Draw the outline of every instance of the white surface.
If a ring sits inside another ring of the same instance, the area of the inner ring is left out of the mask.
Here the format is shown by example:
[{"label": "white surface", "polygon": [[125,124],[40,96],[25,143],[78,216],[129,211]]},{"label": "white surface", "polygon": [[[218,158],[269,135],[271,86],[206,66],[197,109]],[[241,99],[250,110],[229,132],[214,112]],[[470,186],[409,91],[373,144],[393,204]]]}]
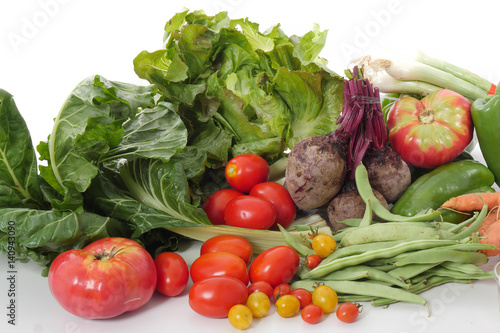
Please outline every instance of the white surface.
[{"label": "white surface", "polygon": [[[146,84],[133,73],[132,59],[142,50],[152,51],[161,47],[164,23],[184,7],[192,10],[203,9],[210,15],[225,9],[232,18],[246,17],[260,24],[262,31],[279,22],[286,33],[301,35],[312,29],[314,23],[319,23],[321,28],[329,30],[327,44],[321,55],[329,60],[329,67],[341,74],[351,58],[381,50],[398,50],[419,49],[470,70],[494,82],[500,81],[498,29],[498,15],[500,3],[493,1],[473,1],[469,5],[448,1],[271,1],[251,0],[169,1],[99,1],[39,0],[7,1],[3,0],[0,24],[0,87],[13,94],[17,105],[28,124],[35,145],[46,138],[52,127],[52,121],[69,92],[86,76],[99,74],[111,80]],[[99,321],[82,320],[64,311],[51,296],[46,279],[40,276],[41,268],[34,264],[16,264],[17,275],[16,296],[17,315],[15,328],[7,323],[8,287],[7,260],[0,255],[0,331],[46,333],[167,331],[178,332],[236,332],[226,320],[210,319],[198,315],[189,308],[186,294],[176,298],[167,298],[157,295],[142,309],[111,320]],[[452,284],[436,288],[424,294],[431,306],[432,316],[427,318],[425,309],[413,304],[396,304],[386,309],[374,308],[367,304],[359,320],[353,324],[342,324],[332,314],[315,326],[306,325],[300,318],[282,319],[275,313],[254,322],[249,332],[283,331],[338,332],[477,332],[500,332],[500,318],[497,287],[493,279],[465,286]],[[185,244],[181,252],[189,263],[197,256],[199,242]],[[477,149],[473,154],[481,160],[480,153]]]}]

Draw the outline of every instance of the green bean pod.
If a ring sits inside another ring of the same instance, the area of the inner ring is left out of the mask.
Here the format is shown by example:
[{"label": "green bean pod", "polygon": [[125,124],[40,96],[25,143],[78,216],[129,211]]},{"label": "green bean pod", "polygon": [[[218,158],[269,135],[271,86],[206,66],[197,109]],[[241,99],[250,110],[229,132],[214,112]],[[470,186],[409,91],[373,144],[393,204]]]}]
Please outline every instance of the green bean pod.
[{"label": "green bean pod", "polygon": [[365,203],[366,204],[368,200],[371,202],[371,208],[376,215],[385,221],[399,221],[403,222],[408,221],[430,221],[438,219],[441,215],[441,209],[434,210],[427,207],[417,211],[413,214],[409,215],[403,215],[391,212],[381,204],[375,196],[370,184],[367,169],[361,162],[356,168],[355,173],[355,181],[357,188],[359,194]]}]

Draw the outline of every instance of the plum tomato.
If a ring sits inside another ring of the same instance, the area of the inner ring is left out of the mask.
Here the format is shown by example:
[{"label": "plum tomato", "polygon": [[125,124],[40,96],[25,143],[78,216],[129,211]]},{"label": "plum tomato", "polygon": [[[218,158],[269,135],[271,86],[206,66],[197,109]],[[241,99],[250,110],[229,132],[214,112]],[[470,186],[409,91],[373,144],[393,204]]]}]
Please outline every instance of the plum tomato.
[{"label": "plum tomato", "polygon": [[251,244],[248,240],[243,237],[236,235],[226,234],[222,234],[210,238],[203,243],[200,249],[200,255],[211,252],[227,252],[232,253],[238,256],[244,260],[247,265],[250,263],[253,258],[253,249]]},{"label": "plum tomato", "polygon": [[252,282],[261,281],[267,281],[273,288],[282,283],[289,283],[297,272],[299,265],[300,258],[295,250],[288,246],[280,245],[268,249],[262,252],[254,259],[249,268],[249,277]]},{"label": "plum tomato", "polygon": [[273,287],[268,282],[264,281],[255,281],[248,286],[248,293],[251,294],[258,291],[265,293],[270,299],[273,297]]},{"label": "plum tomato", "polygon": [[214,276],[194,283],[189,292],[188,302],[192,310],[201,315],[213,318],[223,318],[227,317],[230,309],[237,304],[245,304],[248,297],[248,293],[246,285],[238,279],[230,276]]},{"label": "plum tomato", "polygon": [[270,167],[266,160],[260,156],[255,154],[244,154],[233,157],[225,167],[225,177],[229,185],[233,188],[244,193],[249,193],[253,186],[259,183],[268,181],[270,172]]},{"label": "plum tomato", "polygon": [[243,259],[234,254],[227,252],[209,252],[200,256],[191,264],[190,271],[190,275],[193,282],[194,283],[209,277],[216,276],[230,276],[241,280],[246,286],[249,281],[249,277],[246,264]]},{"label": "plum tomato", "polygon": [[347,302],[339,305],[336,311],[336,315],[338,319],[346,323],[351,323],[355,321],[357,319],[360,312],[361,307],[359,304],[349,303],[351,302]]},{"label": "plum tomato", "polygon": [[202,208],[207,215],[211,223],[215,225],[221,225],[225,224],[224,215],[224,211],[227,205],[230,201],[236,197],[243,195],[244,194],[233,189],[222,189],[217,191],[208,197],[203,203]]},{"label": "plum tomato", "polygon": [[186,262],[182,256],[174,252],[162,252],[154,260],[157,273],[157,283],[156,290],[166,296],[179,296],[185,289],[189,279],[189,269]]},{"label": "plum tomato", "polygon": [[117,237],[106,237],[91,243],[82,249],[75,249],[66,251],[58,255],[51,264],[48,275],[48,282],[50,291],[59,304],[67,311],[77,316],[90,319],[102,319],[115,317],[125,312],[135,310],[142,306],[150,300],[155,290],[157,282],[157,274],[154,261],[150,254],[138,243],[129,239]]},{"label": "plum tomato", "polygon": [[228,203],[225,210],[224,216],[226,223],[226,225],[250,229],[267,230],[272,226],[276,219],[276,211],[272,203],[264,199],[247,195],[243,195],[235,198]]},{"label": "plum tomato", "polygon": [[296,288],[291,291],[290,294],[296,296],[299,300],[300,302],[300,306],[301,310],[303,308],[312,302],[312,293],[306,289],[302,288]]},{"label": "plum tomato", "polygon": [[274,182],[263,182],[255,185],[250,191],[249,195],[266,199],[272,203],[276,211],[276,220],[270,229],[275,230],[279,230],[277,225],[279,224],[286,229],[292,224],[296,216],[296,206],[287,189],[281,184]]}]

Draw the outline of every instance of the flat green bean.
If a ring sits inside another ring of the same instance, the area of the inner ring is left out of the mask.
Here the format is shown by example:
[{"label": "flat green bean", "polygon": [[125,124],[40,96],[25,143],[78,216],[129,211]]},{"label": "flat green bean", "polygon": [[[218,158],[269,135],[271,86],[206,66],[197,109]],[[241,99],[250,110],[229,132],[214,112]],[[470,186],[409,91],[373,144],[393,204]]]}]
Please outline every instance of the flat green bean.
[{"label": "flat green bean", "polygon": [[327,263],[336,259],[356,254],[360,254],[368,251],[390,247],[404,242],[405,241],[392,241],[388,242],[382,242],[368,243],[356,245],[345,247],[339,247],[331,254],[327,257],[323,259],[323,263]]},{"label": "flat green bean", "polygon": [[310,247],[305,245],[302,243],[293,235],[280,225],[278,224],[279,229],[282,235],[285,242],[286,243],[295,250],[298,254],[304,257],[306,256],[315,254],[314,250]]},{"label": "flat green bean", "polygon": [[399,225],[394,223],[390,224],[383,223],[379,223],[363,227],[359,227],[348,232],[343,236],[340,242],[340,246],[350,246],[358,244],[386,241],[400,240],[431,239],[442,239],[449,238],[453,235],[443,230],[439,230],[435,228],[421,225]]},{"label": "flat green bean", "polygon": [[473,233],[477,232],[479,229],[486,216],[488,212],[488,205],[484,204],[480,212],[475,220],[466,228],[464,228],[449,239],[461,240],[469,236]]},{"label": "flat green bean", "polygon": [[380,297],[388,298],[397,301],[407,302],[419,304],[427,306],[427,301],[422,297],[398,287],[393,287],[373,282],[347,281],[326,281],[322,280],[318,281],[312,280],[301,280],[292,283],[292,289],[300,288],[304,288],[312,292],[318,283],[326,285],[330,287],[338,293],[347,294],[367,296]]},{"label": "flat green bean", "polygon": [[448,240],[434,240],[430,239],[428,240],[420,240],[408,241],[395,245],[391,247],[373,250],[367,252],[346,257],[339,258],[328,262],[322,262],[315,268],[305,273],[301,278],[320,278],[326,274],[341,268],[360,264],[372,260],[380,258],[389,258],[408,251],[413,251],[456,244],[456,241]]},{"label": "flat green bean", "polygon": [[390,275],[394,277],[399,278],[405,281],[418,275],[423,273],[436,266],[436,264],[432,263],[434,264],[410,264],[400,267],[395,268],[390,271],[386,272]]},{"label": "flat green bean", "polygon": [[362,219],[360,222],[359,227],[364,227],[372,224],[373,212],[371,206],[371,201],[372,200],[368,199],[366,201],[366,206],[363,218]]},{"label": "flat green bean", "polygon": [[478,265],[486,264],[488,260],[486,255],[482,253],[470,251],[470,252],[446,248],[437,248],[433,249],[427,249],[420,251],[410,253],[405,257],[395,262],[394,265],[398,267],[410,264],[425,264],[440,263],[446,261],[465,263],[472,263]]},{"label": "flat green bean", "polygon": [[441,209],[435,210],[429,209],[428,211],[414,215],[409,217],[392,213],[380,203],[374,194],[370,184],[366,167],[361,163],[356,167],[355,174],[355,181],[357,188],[359,194],[365,203],[370,199],[372,204],[372,210],[377,216],[386,221],[433,221],[441,216]]},{"label": "flat green bean", "polygon": [[364,279],[374,280],[387,283],[391,285],[395,285],[404,288],[409,288],[409,284],[408,284],[401,280],[392,276],[385,272],[374,267],[363,265],[352,266],[343,268],[343,269],[332,272],[322,277],[322,280],[341,281],[350,281]]},{"label": "flat green bean", "polygon": [[479,274],[484,271],[482,269],[475,265],[466,263],[466,264],[447,261],[442,263],[441,262],[441,266],[450,270],[453,270],[467,274]]}]

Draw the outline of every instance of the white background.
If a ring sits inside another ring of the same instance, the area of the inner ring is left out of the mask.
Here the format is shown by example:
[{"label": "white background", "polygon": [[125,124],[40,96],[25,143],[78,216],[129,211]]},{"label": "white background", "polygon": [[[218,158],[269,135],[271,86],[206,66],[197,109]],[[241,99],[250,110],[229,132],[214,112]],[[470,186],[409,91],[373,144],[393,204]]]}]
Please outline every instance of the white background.
[{"label": "white background", "polygon": [[[140,84],[147,84],[134,74],[132,60],[142,50],[154,51],[161,47],[164,23],[183,8],[194,10],[201,9],[212,15],[221,10],[227,10],[231,18],[247,17],[260,25],[262,31],[279,22],[285,33],[301,35],[312,29],[315,22],[328,31],[327,44],[321,55],[329,61],[329,67],[341,74],[353,58],[371,53],[404,51],[420,49],[429,54],[463,67],[496,83],[500,80],[498,24],[499,3],[495,1],[454,2],[450,1],[358,1],[264,1],[258,0],[158,1],[34,0],[12,1],[2,0],[0,26],[0,87],[11,93],[30,130],[34,145],[45,139],[51,130],[53,120],[68,94],[85,77],[97,74],[111,80]],[[112,320],[100,321],[83,320],[64,311],[51,296],[45,279],[40,276],[41,268],[34,264],[17,264],[17,323],[15,327],[7,324],[7,278],[6,257],[0,257],[0,331],[5,332],[95,332],[178,331],[235,332],[226,320],[204,318],[191,311],[187,302],[187,294],[174,299],[156,295],[144,308]],[[412,304],[397,304],[386,309],[374,308],[367,304],[359,320],[351,325],[342,324],[332,314],[315,326],[304,324],[300,318],[282,319],[275,313],[253,323],[249,332],[276,330],[323,332],[422,332],[465,331],[500,332],[500,315],[495,282],[491,280],[465,286],[452,284],[436,288],[424,294],[431,306],[432,315],[428,318],[424,309]],[[196,257],[199,244],[194,242],[183,245],[182,252],[189,263]],[[473,156],[483,160],[477,148]]]}]

